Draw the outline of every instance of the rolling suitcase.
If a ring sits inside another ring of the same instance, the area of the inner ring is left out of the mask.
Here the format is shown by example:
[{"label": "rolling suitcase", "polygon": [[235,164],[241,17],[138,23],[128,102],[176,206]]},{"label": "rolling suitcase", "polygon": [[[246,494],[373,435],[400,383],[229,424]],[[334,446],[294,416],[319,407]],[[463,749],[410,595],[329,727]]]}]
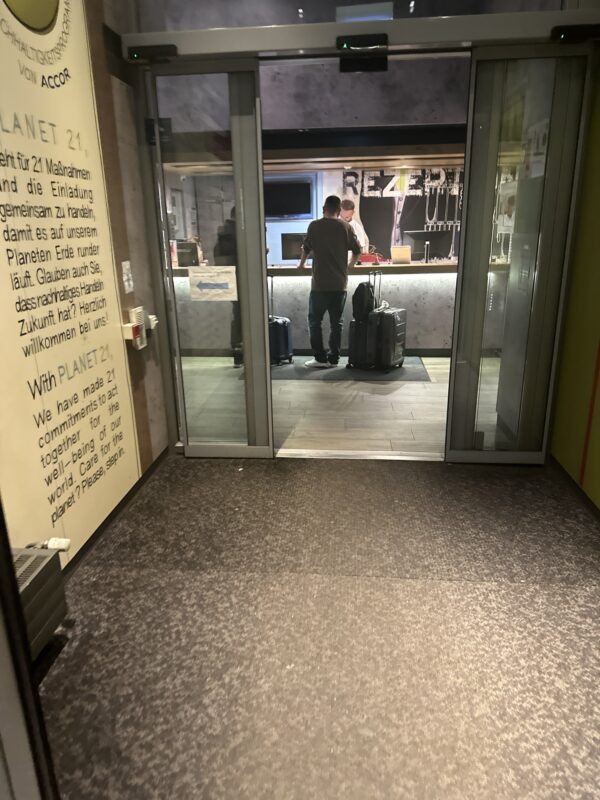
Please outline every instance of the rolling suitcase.
[{"label": "rolling suitcase", "polygon": [[273,315],[273,276],[271,276],[270,304],[271,308],[268,320],[269,336],[270,364],[275,365],[280,365],[286,360],[289,364],[293,363],[293,350],[291,326],[291,322],[289,318]]},{"label": "rolling suitcase", "polygon": [[368,319],[365,321],[358,321],[353,319],[350,323],[349,338],[349,351],[347,368],[351,368],[370,369],[376,367],[377,341],[377,330],[378,320],[374,312],[370,312]]},{"label": "rolling suitcase", "polygon": [[[373,297],[377,307],[370,311],[363,321],[355,320],[351,321],[350,330],[348,368],[377,369],[386,371],[403,365],[406,336],[406,310],[390,307],[381,301],[381,273],[369,273],[369,284],[373,289]],[[375,290],[376,276],[380,275],[379,292]],[[373,283],[370,282],[373,274]]]},{"label": "rolling suitcase", "polygon": [[381,286],[381,273],[368,272],[368,282],[361,283],[354,292],[353,301],[353,311],[354,319],[350,322],[349,339],[348,368],[373,369],[376,365],[377,341],[378,334],[377,329],[379,320],[373,308],[379,303],[376,291],[376,278],[379,273]]},{"label": "rolling suitcase", "polygon": [[402,366],[404,359],[406,336],[406,309],[383,307],[371,313],[379,316],[377,350],[375,361],[378,369],[387,370]]}]

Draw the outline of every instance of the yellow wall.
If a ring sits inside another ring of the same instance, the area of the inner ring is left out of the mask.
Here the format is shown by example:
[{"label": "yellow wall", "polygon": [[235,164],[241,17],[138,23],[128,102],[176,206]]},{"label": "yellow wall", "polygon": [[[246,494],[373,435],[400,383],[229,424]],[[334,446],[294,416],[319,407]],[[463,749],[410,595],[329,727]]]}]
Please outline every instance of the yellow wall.
[{"label": "yellow wall", "polygon": [[[575,229],[573,256],[571,263],[564,332],[559,364],[558,387],[550,452],[596,504],[600,508],[600,386],[597,387],[590,428],[589,423],[595,376],[600,349],[600,223],[597,216],[600,211],[600,75],[597,70],[590,128],[583,162],[582,189]],[[587,460],[583,456],[587,438]]]}]

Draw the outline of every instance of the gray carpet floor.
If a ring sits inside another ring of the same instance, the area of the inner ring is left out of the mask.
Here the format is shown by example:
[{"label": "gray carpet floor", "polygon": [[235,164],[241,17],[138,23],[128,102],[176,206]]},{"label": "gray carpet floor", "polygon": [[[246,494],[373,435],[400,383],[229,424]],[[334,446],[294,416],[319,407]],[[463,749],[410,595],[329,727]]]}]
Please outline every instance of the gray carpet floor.
[{"label": "gray carpet floor", "polygon": [[423,462],[282,460],[273,461],[186,460],[174,455],[166,459],[84,558],[67,583],[70,620],[65,643],[40,688],[63,800],[307,799],[472,798],[596,798],[600,788],[600,521],[558,467],[534,468],[455,466]]}]

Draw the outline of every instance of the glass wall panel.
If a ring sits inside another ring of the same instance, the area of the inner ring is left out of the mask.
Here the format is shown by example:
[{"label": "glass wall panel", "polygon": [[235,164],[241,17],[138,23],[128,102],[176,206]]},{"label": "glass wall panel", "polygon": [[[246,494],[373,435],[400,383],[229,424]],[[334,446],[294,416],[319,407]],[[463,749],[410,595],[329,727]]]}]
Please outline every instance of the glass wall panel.
[{"label": "glass wall panel", "polygon": [[450,431],[450,451],[481,451],[542,452],[555,333],[583,83],[583,63],[581,59],[533,58],[501,61],[480,61],[477,66],[464,249]]},{"label": "glass wall panel", "polygon": [[175,298],[175,306],[188,440],[190,444],[247,443],[246,385],[243,366],[242,317],[238,292],[238,250],[232,149],[229,110],[228,74],[187,75],[156,78],[158,109],[162,129],[161,146],[165,197]]}]

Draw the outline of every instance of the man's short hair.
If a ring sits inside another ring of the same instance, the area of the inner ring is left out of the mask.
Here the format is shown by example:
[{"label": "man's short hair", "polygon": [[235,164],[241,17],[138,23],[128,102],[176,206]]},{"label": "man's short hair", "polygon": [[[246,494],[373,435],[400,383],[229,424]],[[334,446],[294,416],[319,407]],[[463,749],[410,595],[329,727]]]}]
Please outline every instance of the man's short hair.
[{"label": "man's short hair", "polygon": [[324,204],[324,208],[331,214],[339,214],[341,210],[341,202],[339,197],[335,195],[330,195],[325,199]]},{"label": "man's short hair", "polygon": [[341,203],[341,208],[344,210],[348,211],[352,210],[352,212],[355,208],[355,204],[352,200],[348,199],[344,199]]}]

